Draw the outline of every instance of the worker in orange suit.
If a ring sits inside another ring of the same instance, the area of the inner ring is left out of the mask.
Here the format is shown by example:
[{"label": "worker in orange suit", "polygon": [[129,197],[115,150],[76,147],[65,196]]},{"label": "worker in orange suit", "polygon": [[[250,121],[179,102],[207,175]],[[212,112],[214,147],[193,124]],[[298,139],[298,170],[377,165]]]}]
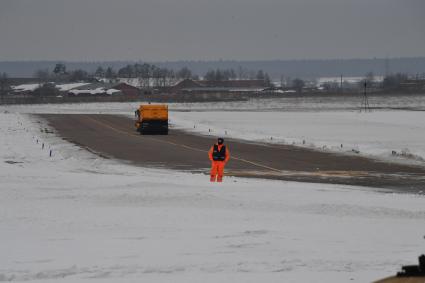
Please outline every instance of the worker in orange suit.
[{"label": "worker in orange suit", "polygon": [[210,176],[210,181],[213,182],[217,181],[218,182],[222,182],[223,176],[224,168],[226,164],[230,158],[230,154],[228,149],[224,143],[224,139],[222,138],[218,138],[217,143],[212,146],[209,151],[209,159],[211,160],[212,164]]}]

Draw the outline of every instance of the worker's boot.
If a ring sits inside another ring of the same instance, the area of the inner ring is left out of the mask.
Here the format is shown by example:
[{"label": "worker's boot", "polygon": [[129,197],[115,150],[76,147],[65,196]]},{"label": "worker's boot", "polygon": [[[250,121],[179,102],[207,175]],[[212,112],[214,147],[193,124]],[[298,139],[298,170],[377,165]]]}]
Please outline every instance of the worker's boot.
[{"label": "worker's boot", "polygon": [[218,176],[217,178],[217,182],[222,182],[223,176]]},{"label": "worker's boot", "polygon": [[216,176],[212,175],[210,177],[210,182],[215,182],[216,180]]}]

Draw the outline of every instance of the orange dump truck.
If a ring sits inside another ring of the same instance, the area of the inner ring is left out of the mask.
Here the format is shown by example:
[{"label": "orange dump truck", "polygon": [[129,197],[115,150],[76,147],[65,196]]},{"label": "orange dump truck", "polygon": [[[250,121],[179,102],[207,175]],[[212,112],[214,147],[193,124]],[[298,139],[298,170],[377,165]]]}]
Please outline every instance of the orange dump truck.
[{"label": "orange dump truck", "polygon": [[136,129],[141,134],[161,134],[168,135],[168,105],[158,105],[150,104],[148,105],[140,105],[139,109],[136,112],[137,119],[135,123]]}]

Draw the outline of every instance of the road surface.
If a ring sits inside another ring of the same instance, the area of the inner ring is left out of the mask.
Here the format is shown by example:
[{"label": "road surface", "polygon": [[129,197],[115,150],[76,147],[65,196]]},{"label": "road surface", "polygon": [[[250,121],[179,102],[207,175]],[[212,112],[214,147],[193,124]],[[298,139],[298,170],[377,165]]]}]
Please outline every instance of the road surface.
[{"label": "road surface", "polygon": [[[421,193],[425,189],[425,168],[420,167],[383,162],[367,158],[312,150],[294,146],[253,143],[224,137],[232,156],[226,168],[226,175],[235,176],[297,181],[356,185],[383,188],[397,191]],[[106,158],[114,158],[145,167],[165,168],[196,172],[208,172],[210,164],[206,153],[217,137],[198,135],[171,128],[168,136],[152,135],[154,136],[140,135],[135,131],[134,122],[128,117],[111,115],[65,114],[44,114],[39,116],[47,120],[51,127],[55,129],[57,134],[65,139]]]},{"label": "road surface", "polygon": [[420,276],[422,277],[392,277],[384,279],[374,282],[375,283],[425,283],[425,276]]}]

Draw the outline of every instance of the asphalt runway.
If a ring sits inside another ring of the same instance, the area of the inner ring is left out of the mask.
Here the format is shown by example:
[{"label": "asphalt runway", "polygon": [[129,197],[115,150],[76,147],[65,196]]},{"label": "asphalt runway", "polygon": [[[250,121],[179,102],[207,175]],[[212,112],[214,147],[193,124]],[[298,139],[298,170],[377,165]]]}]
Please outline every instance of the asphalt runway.
[{"label": "asphalt runway", "polygon": [[394,276],[396,277],[392,277],[373,282],[376,283],[425,283],[425,276],[420,276],[414,277],[416,276],[402,277],[398,277]]},{"label": "asphalt runway", "polygon": [[[416,166],[388,163],[354,155],[345,155],[307,149],[294,146],[253,143],[224,137],[231,154],[231,159],[226,167],[225,172],[227,176],[234,176],[308,182],[356,185],[383,188],[393,191],[422,193],[425,189],[425,168]],[[207,153],[212,144],[216,141],[216,136],[203,136],[171,128],[168,136],[154,135],[141,135],[135,131],[133,120],[127,117],[111,115],[65,114],[44,114],[39,116],[46,120],[59,136],[105,158],[112,158],[122,160],[142,167],[166,168],[184,171],[208,173],[210,164]]]}]

